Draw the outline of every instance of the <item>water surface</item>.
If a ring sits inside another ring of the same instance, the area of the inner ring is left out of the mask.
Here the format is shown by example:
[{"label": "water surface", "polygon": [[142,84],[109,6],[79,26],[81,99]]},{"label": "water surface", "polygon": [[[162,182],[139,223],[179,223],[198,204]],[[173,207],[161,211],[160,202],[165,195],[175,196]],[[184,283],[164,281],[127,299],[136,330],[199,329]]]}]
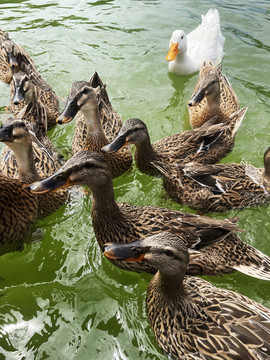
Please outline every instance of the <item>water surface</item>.
[{"label": "water surface", "polygon": [[[200,16],[212,7],[217,7],[220,13],[223,34],[226,38],[223,68],[240,100],[241,106],[249,106],[248,111],[237,135],[234,150],[223,162],[249,162],[256,166],[262,166],[262,157],[269,144],[269,95],[270,51],[269,28],[270,12],[268,0],[260,1],[218,1],[149,0],[65,1],[4,1],[0,2],[0,27],[9,33],[12,39],[25,47],[34,60],[39,71],[62,99],[66,98],[72,81],[90,79],[94,71],[98,71],[107,88],[112,103],[124,120],[137,116],[147,123],[153,141],[163,137],[189,128],[186,105],[197,79],[197,74],[185,78],[168,74],[165,58],[171,33],[177,27],[189,32],[200,22]],[[85,192],[74,191],[68,204],[49,217],[37,223],[32,238],[23,251],[7,254],[0,259],[1,290],[0,305],[0,359],[137,359],[166,359],[156,344],[153,333],[148,323],[144,302],[147,284],[151,276],[128,273],[115,268],[102,256],[95,239],[90,219],[91,196]],[[114,181],[116,199],[134,204],[167,206],[176,209],[189,209],[172,202],[165,194],[162,188],[162,181],[142,174],[134,166],[133,171]],[[240,216],[239,225],[247,231],[241,235],[242,239],[270,255],[269,238],[269,207],[263,206],[224,214],[209,214],[219,218]],[[210,279],[216,285],[242,293],[269,307],[269,283],[236,274]],[[59,126],[49,133],[55,144],[64,151],[70,147],[74,129],[74,122],[64,126]],[[5,117],[5,107],[9,102],[9,88],[1,82],[0,87],[0,101],[1,117]]]}]

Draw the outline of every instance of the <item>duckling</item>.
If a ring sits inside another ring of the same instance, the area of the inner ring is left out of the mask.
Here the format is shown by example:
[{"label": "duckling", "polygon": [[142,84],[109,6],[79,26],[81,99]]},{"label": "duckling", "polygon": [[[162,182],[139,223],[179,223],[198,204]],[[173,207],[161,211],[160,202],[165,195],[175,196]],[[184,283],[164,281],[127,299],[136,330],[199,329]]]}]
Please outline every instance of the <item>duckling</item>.
[{"label": "duckling", "polygon": [[37,217],[38,205],[37,196],[33,194],[26,188],[26,184],[20,180],[16,179],[8,178],[0,174],[0,251],[0,255],[16,250],[20,250],[25,239]]},{"label": "duckling", "polygon": [[204,61],[201,67],[199,77],[192,96],[188,102],[189,117],[190,125],[194,128],[198,127],[216,115],[218,116],[217,122],[228,122],[230,119],[230,115],[239,109],[239,101],[233,89],[226,76],[221,73],[221,66],[216,66],[210,61]]},{"label": "duckling", "polygon": [[180,237],[170,233],[164,232],[130,244],[114,244],[110,243],[104,245],[104,254],[108,259],[120,261],[132,264],[139,262],[154,268],[157,272],[149,283],[146,298],[146,306],[148,318],[158,343],[162,350],[175,359],[189,359],[228,360],[237,359],[254,360],[270,358],[270,344],[269,340],[270,328],[270,309],[245,296],[232,291],[216,287],[203,279],[191,276],[185,276],[189,261],[188,244],[184,237]]},{"label": "duckling", "polygon": [[167,167],[159,163],[155,164],[164,175],[164,186],[170,196],[177,201],[203,211],[226,211],[238,208],[243,208],[252,205],[256,205],[269,202],[270,198],[270,146],[264,154],[264,168],[257,168],[249,164],[239,164],[235,163],[227,164],[203,165],[193,163],[184,165],[180,163],[173,167]]},{"label": "duckling", "polygon": [[[17,166],[17,172],[16,176],[22,181],[27,184],[41,179],[49,175],[52,171],[56,172],[57,168],[49,154],[44,147],[35,146],[35,150],[38,155],[36,158],[39,162],[38,164],[42,171],[38,173],[34,160],[32,141],[28,130],[24,122],[19,120],[14,121],[10,120],[0,127],[0,141],[3,142],[13,151]],[[43,217],[55,211],[65,202],[67,194],[65,190],[61,190],[58,192],[38,196],[38,213]],[[2,174],[8,172],[8,166],[2,168]],[[37,140],[36,144],[42,145]]]},{"label": "duckling", "polygon": [[[61,124],[70,122],[76,115],[78,113],[78,119],[75,126],[78,130],[74,135],[72,146],[73,148],[73,153],[82,150],[101,152],[101,148],[109,143],[111,139],[108,139],[106,132],[106,124],[114,120],[114,112],[105,113],[100,111],[99,108],[97,93],[100,89],[91,87],[87,81],[77,81],[72,84],[68,100],[65,108],[58,119],[58,123]],[[132,161],[132,157],[129,149],[124,149],[117,154],[103,154],[110,166],[114,178],[123,174],[131,167]],[[103,115],[103,125],[101,122],[101,115]],[[82,121],[84,122],[84,126],[81,125]]]},{"label": "duckling", "polygon": [[[91,216],[93,228],[100,248],[107,242],[126,243],[132,243],[149,235],[167,231],[177,234],[184,235],[187,239],[189,248],[192,252],[188,272],[192,274],[199,274],[218,275],[238,270],[251,276],[270,280],[270,258],[261,252],[242,241],[235,232],[240,229],[231,221],[213,219],[196,215],[154,206],[137,206],[115,201],[114,196],[112,178],[108,164],[101,154],[83,151],[76,154],[66,162],[66,164],[51,177],[35,183],[30,186],[32,192],[38,194],[73,185],[86,185],[91,189],[93,196]],[[141,263],[125,264],[116,261],[114,264],[126,270],[156,272],[153,268]]]},{"label": "duckling", "polygon": [[206,60],[210,60],[216,64],[217,64],[221,61],[224,54],[223,49],[225,39],[220,30],[220,21],[218,9],[210,9],[205,16],[202,14],[202,23],[194,30],[187,35],[183,30],[176,30],[174,31],[170,40],[170,49],[165,60],[169,61],[169,71],[181,75],[188,75],[199,71],[202,62]]},{"label": "duckling", "polygon": [[128,119],[121,129],[117,137],[109,144],[101,149],[105,152],[113,153],[120,149],[127,144],[134,144],[136,147],[135,157],[136,163],[140,171],[152,176],[160,176],[160,171],[152,163],[158,161],[165,164],[173,164],[180,160],[184,163],[195,161],[202,163],[216,163],[228,154],[233,149],[235,134],[239,127],[246,112],[247,108],[243,108],[232,115],[229,123],[225,124],[215,124],[216,116],[197,129],[191,130],[169,136],[151,144],[149,134],[145,123],[139,119]]},{"label": "duckling", "polygon": [[51,154],[55,160],[56,164],[57,162],[60,167],[61,160],[61,156],[55,148],[53,144],[47,134],[48,121],[47,114],[47,110],[45,106],[38,97],[38,87],[37,82],[33,82],[28,75],[20,71],[13,75],[13,80],[11,86],[13,89],[11,103],[17,106],[21,103],[27,104],[23,108],[18,115],[18,119],[19,118],[25,121],[27,125],[29,130],[32,130],[40,141]]}]

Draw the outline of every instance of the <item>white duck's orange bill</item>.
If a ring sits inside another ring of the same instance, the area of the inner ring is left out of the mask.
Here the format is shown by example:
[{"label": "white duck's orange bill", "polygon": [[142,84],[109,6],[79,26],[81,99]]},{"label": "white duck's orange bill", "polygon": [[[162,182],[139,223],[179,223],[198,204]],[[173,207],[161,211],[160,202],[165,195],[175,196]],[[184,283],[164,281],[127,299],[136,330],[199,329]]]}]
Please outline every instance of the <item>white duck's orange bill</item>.
[{"label": "white duck's orange bill", "polygon": [[176,57],[179,51],[178,47],[178,43],[171,43],[170,49],[166,57],[166,60],[169,61],[173,61]]}]

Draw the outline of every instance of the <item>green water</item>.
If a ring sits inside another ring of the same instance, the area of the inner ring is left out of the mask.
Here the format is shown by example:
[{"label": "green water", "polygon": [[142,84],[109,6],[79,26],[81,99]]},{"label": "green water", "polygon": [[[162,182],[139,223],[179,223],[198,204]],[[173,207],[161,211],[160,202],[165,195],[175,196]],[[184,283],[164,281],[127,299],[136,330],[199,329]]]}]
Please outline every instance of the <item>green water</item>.
[{"label": "green water", "polygon": [[[197,74],[187,77],[169,76],[165,59],[171,32],[178,27],[190,32],[199,23],[201,15],[211,7],[217,7],[220,13],[223,33],[226,38],[223,68],[240,100],[241,106],[249,106],[248,111],[237,135],[234,150],[223,162],[248,162],[261,167],[263,153],[269,145],[270,46],[269,33],[270,8],[269,0],[255,1],[239,0],[237,5],[232,1],[215,1],[151,0],[147,1],[121,0],[93,1],[80,0],[42,1],[0,1],[0,28],[8,32],[13,40],[23,45],[32,56],[40,72],[61,98],[65,98],[72,82],[78,80],[88,80],[94,71],[98,71],[108,90],[112,103],[124,120],[130,117],[139,117],[147,123],[153,141],[173,133],[188,129],[188,121],[186,103],[191,94],[197,78]],[[95,240],[90,217],[91,195],[74,189],[69,203],[55,214],[36,224],[31,243],[27,244],[23,251],[7,254],[0,259],[1,290],[0,305],[0,359],[129,359],[166,359],[156,344],[152,331],[148,323],[144,302],[147,285],[150,276],[128,273],[115,268],[102,255]],[[151,178],[141,173],[134,167],[130,173],[114,181],[116,199],[140,205],[156,205],[188,210],[173,202],[165,196],[160,179]],[[239,225],[247,231],[240,235],[242,239],[270,255],[269,236],[269,208],[263,206],[224,214],[209,214],[219,218],[240,216]],[[270,307],[270,283],[237,274],[211,279],[216,285],[240,292]],[[71,145],[74,123],[57,127],[49,133],[56,145],[64,150]],[[1,117],[4,117],[5,107],[9,102],[9,88],[1,82],[0,87],[0,101]]]}]

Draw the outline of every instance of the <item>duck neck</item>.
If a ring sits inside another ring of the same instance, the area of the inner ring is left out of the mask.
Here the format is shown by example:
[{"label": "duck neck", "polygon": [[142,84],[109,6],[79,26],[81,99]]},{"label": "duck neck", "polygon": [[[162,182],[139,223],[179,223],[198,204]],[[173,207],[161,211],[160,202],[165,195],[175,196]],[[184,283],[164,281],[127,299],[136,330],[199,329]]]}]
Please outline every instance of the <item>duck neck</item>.
[{"label": "duck neck", "polygon": [[[88,108],[80,110],[83,112],[83,113],[85,120],[87,131],[87,143],[92,147],[86,150],[96,151],[99,151],[101,146],[103,146],[107,144],[108,143],[104,132],[101,124],[100,119],[98,108],[97,106],[96,108],[86,109]],[[94,148],[94,146],[98,141],[98,149]]]},{"label": "duck neck", "polygon": [[213,111],[218,109],[219,111],[220,107],[220,91],[217,91],[213,94],[207,95],[206,97],[207,111]]},{"label": "duck neck", "polygon": [[112,218],[113,215],[119,213],[119,209],[117,203],[115,202],[114,195],[113,184],[112,179],[108,179],[108,181],[97,186],[93,186],[89,184],[89,186],[91,190],[93,195],[93,199],[92,210],[93,211],[99,214],[103,217],[108,215],[108,218]]},{"label": "duck neck", "polygon": [[155,150],[151,143],[149,134],[147,131],[147,135],[146,138],[142,141],[134,144],[136,147],[136,161],[138,166],[141,171],[144,171],[144,167],[148,165],[152,168],[151,162],[157,160],[158,160],[158,155]]},{"label": "duck neck", "polygon": [[264,161],[264,172],[263,174],[266,179],[266,180],[270,182],[270,159],[266,158],[268,159],[265,158]]},{"label": "duck neck", "polygon": [[40,180],[40,176],[38,174],[35,166],[32,147],[32,143],[30,141],[27,145],[23,146],[13,143],[8,144],[8,145],[12,150],[14,153],[18,166],[18,175],[19,179],[28,183],[34,182],[35,181]]},{"label": "duck neck", "polygon": [[180,294],[181,296],[183,289],[183,282],[185,274],[185,272],[184,271],[178,274],[173,275],[168,275],[159,271],[156,276],[157,276],[159,284],[160,284],[160,290],[164,293],[170,295],[168,296],[175,294]]}]

